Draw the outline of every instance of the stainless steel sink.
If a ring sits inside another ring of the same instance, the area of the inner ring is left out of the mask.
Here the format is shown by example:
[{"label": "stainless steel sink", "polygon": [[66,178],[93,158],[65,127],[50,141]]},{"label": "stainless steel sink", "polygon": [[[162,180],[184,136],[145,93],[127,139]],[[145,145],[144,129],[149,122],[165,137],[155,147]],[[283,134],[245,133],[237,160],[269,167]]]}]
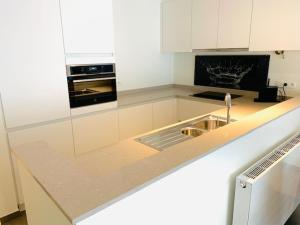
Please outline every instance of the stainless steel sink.
[{"label": "stainless steel sink", "polygon": [[227,123],[226,121],[221,119],[217,117],[210,117],[212,118],[205,119],[195,123],[191,126],[201,129],[203,129],[209,131],[213,130],[226,125]]},{"label": "stainless steel sink", "polygon": [[226,121],[218,120],[203,120],[205,121],[201,121],[195,124],[193,124],[193,126],[199,128],[199,129],[203,129],[209,131],[213,130],[226,125],[227,124]]},{"label": "stainless steel sink", "polygon": [[[182,142],[190,139],[195,138],[207,132],[209,132],[221,127],[227,125],[226,118],[220,117],[213,115],[208,115],[203,117],[188,121],[153,133],[138,138],[135,140],[146,145],[154,148],[161,151],[169,147]],[[231,120],[232,123],[236,120]]]},{"label": "stainless steel sink", "polygon": [[190,136],[196,137],[206,132],[208,132],[218,128],[226,125],[227,123],[224,119],[219,117],[213,116],[210,115],[200,120],[193,123],[191,123],[191,126],[184,128],[181,129],[183,135],[184,134]]},{"label": "stainless steel sink", "polygon": [[193,127],[185,127],[187,128],[182,128],[181,131],[182,134],[189,136],[196,137],[201,135],[205,132],[197,128]]}]

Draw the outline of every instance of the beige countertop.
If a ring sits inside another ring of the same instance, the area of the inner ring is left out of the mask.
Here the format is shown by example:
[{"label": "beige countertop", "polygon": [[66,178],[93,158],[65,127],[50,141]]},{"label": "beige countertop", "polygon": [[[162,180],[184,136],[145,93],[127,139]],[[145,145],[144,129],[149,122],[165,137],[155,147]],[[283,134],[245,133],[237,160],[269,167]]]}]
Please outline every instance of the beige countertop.
[{"label": "beige countertop", "polygon": [[[213,112],[213,114],[222,116],[226,115],[224,101],[214,100],[212,99],[198,98],[191,96],[202,91],[214,91],[211,88],[195,87],[176,85],[169,85],[160,87],[143,89],[130,91],[121,92],[118,97],[118,106],[121,108],[145,103],[154,102],[165,99],[170,98],[181,98],[201,102],[214,104],[224,106],[224,109]],[[231,93],[243,95],[243,97],[237,98],[232,100],[233,106],[231,110],[231,114],[233,118],[238,119],[243,118],[256,112],[266,108],[275,104],[276,103],[259,103],[252,101],[256,96],[256,92],[245,92],[237,90],[227,90]],[[225,92],[222,89],[221,92]]]},{"label": "beige countertop", "polygon": [[[190,96],[199,92],[208,91],[212,91],[212,88],[199,87],[178,85],[167,85],[165,86],[160,86],[158,87],[141,89],[128,91],[123,91],[118,93],[118,107],[122,108],[123,107],[131,106],[137,104],[147,103],[150,102],[154,102],[168,98],[175,98],[173,97],[182,98],[203,102],[216,104],[220,105],[224,105],[223,101],[201,98],[197,98]],[[243,98],[238,98],[234,100],[234,102],[241,103],[249,102],[253,103],[253,98],[257,96],[255,92],[244,92],[237,90],[226,90],[233,94],[239,94],[243,95]],[[264,107],[267,105],[273,105],[272,103],[254,103],[257,105]],[[224,93],[224,90],[219,91]]]},{"label": "beige countertop", "polygon": [[[220,147],[252,131],[256,128],[300,106],[300,96],[270,107],[273,103],[253,103],[253,97],[244,97],[233,100],[232,117],[239,120],[238,121],[198,137],[170,147],[161,152],[136,142],[133,138],[121,142],[115,145],[76,157],[63,156],[42,143],[35,143],[31,145],[23,146],[13,150],[18,158],[68,218],[72,223],[77,222],[101,210],[121,198],[158,179],[183,165],[206,155],[216,150]],[[188,96],[198,91],[177,87],[167,87],[123,94],[119,96],[120,107],[172,97],[182,97],[212,103],[223,104],[223,102],[212,100],[194,98]],[[213,114],[224,116],[226,108],[213,112]]]}]

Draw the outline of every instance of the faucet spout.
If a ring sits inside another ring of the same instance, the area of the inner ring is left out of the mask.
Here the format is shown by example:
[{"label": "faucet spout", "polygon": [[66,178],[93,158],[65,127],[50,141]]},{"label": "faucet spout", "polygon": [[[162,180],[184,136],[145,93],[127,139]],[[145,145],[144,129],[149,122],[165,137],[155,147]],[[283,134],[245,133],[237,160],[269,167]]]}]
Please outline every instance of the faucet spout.
[{"label": "faucet spout", "polygon": [[224,100],[225,101],[225,105],[227,108],[227,124],[231,123],[230,122],[231,117],[230,114],[230,110],[232,106],[231,96],[230,93],[227,93]]}]

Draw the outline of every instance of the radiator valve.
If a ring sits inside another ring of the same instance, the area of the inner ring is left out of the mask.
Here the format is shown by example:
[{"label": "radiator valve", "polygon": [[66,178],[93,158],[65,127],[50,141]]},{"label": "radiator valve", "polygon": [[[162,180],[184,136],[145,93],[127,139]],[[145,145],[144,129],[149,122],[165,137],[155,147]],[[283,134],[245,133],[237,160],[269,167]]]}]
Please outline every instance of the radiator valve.
[{"label": "radiator valve", "polygon": [[241,181],[240,180],[240,185],[242,188],[246,188],[247,186],[245,182]]}]

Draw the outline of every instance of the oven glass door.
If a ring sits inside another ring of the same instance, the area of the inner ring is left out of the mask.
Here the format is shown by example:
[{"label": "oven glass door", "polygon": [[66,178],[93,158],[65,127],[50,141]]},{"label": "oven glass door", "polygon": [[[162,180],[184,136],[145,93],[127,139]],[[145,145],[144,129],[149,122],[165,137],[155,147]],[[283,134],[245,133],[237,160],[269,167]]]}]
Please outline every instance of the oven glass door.
[{"label": "oven glass door", "polygon": [[109,78],[80,79],[73,79],[68,81],[69,88],[70,104],[72,108],[107,102],[114,101],[117,99],[116,92],[116,82],[115,78],[107,77]]}]

